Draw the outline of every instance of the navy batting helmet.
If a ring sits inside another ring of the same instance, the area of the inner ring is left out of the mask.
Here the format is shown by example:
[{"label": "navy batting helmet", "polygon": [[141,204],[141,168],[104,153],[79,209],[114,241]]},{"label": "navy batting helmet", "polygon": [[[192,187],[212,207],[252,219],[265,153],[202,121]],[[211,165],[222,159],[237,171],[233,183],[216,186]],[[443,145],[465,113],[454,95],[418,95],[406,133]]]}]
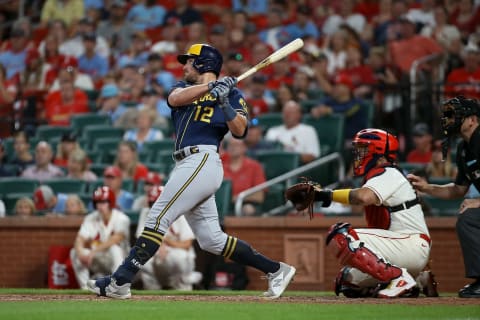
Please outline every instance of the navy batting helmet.
[{"label": "navy batting helmet", "polygon": [[201,74],[207,72],[213,72],[218,76],[222,67],[223,62],[223,58],[219,51],[215,48],[209,45],[205,44],[193,44],[188,50],[186,54],[182,54],[177,56],[177,60],[182,64],[186,63],[188,59],[193,58],[193,67]]}]

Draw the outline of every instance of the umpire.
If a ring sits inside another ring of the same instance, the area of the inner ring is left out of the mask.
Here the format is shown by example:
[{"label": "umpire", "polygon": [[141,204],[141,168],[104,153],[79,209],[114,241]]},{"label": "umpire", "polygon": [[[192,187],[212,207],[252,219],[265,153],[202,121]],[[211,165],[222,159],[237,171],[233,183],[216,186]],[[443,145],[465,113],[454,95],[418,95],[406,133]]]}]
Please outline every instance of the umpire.
[{"label": "umpire", "polygon": [[[444,155],[448,149],[450,141],[459,136],[463,139],[458,145],[457,150],[456,162],[458,169],[457,177],[453,183],[442,185],[429,184],[417,176],[410,174],[406,176],[417,190],[442,199],[452,199],[464,197],[472,184],[480,191],[480,130],[479,126],[480,106],[477,100],[459,96],[443,102],[441,124],[446,138],[443,145]],[[466,277],[473,278],[474,282],[466,286],[459,291],[459,297],[466,298],[480,298],[480,198],[465,198],[460,207],[456,228],[463,253]]]}]

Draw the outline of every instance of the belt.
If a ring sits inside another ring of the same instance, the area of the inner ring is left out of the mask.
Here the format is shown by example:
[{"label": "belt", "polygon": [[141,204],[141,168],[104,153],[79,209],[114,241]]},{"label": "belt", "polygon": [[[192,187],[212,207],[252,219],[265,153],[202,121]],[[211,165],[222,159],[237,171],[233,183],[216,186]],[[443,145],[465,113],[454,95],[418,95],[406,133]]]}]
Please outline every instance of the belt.
[{"label": "belt", "polygon": [[172,154],[172,158],[177,161],[180,161],[193,154],[199,153],[200,151],[198,146],[190,146],[176,151]]},{"label": "belt", "polygon": [[417,198],[410,200],[398,205],[389,207],[389,212],[394,212],[408,209],[414,206],[415,205],[420,204],[420,202],[418,198]]},{"label": "belt", "polygon": [[429,236],[425,234],[419,234],[419,237],[423,239],[428,242],[429,245],[431,245],[431,240]]}]

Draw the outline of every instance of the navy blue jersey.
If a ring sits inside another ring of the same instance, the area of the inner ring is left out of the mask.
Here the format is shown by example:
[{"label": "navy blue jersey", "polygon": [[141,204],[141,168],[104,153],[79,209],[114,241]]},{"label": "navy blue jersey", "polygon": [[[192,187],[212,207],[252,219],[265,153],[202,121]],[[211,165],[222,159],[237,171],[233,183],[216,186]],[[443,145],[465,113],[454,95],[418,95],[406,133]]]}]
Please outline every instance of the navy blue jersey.
[{"label": "navy blue jersey", "polygon": [[[175,130],[176,137],[175,150],[178,150],[187,146],[200,145],[214,145],[218,148],[222,140],[229,129],[228,128],[224,114],[211,94],[207,93],[201,98],[188,105],[173,108],[169,105],[172,110],[172,119]],[[229,98],[229,102],[233,108],[248,118],[248,111],[246,102],[242,94],[237,88],[233,88],[230,93]],[[176,88],[184,88],[190,85],[185,82],[181,81],[172,87],[172,91]]]}]

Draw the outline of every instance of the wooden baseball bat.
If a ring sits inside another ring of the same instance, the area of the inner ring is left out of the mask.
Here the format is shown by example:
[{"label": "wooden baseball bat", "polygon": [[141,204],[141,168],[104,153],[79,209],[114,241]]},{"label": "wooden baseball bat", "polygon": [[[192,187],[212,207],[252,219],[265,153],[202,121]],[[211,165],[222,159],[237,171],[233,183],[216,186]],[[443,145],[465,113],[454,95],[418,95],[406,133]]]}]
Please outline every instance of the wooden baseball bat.
[{"label": "wooden baseball bat", "polygon": [[238,82],[250,76],[256,72],[282,59],[303,47],[304,43],[302,39],[298,38],[280,48],[251,68],[236,78]]}]

